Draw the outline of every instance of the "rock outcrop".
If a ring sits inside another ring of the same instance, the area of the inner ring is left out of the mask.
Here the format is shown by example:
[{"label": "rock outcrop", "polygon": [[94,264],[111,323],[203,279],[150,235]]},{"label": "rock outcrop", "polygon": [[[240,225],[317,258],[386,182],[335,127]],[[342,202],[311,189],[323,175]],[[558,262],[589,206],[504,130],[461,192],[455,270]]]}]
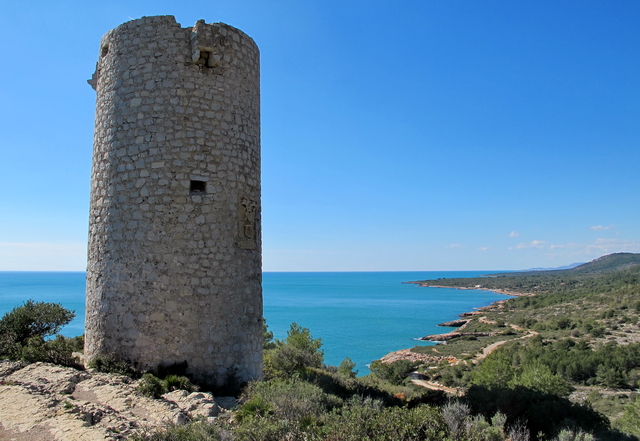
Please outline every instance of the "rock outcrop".
[{"label": "rock outcrop", "polygon": [[437,326],[444,327],[461,327],[467,324],[470,321],[467,319],[463,319],[459,320],[456,320],[444,322],[437,325]]},{"label": "rock outcrop", "polygon": [[451,333],[429,335],[419,338],[419,340],[426,341],[431,341],[435,342],[446,341],[461,337],[484,337],[498,335],[494,332],[449,332]]},{"label": "rock outcrop", "polygon": [[160,426],[169,423],[183,423],[193,418],[214,418],[236,404],[235,399],[226,397],[216,399],[209,393],[183,391],[179,390],[165,394],[161,399],[153,399],[139,395],[135,390],[138,382],[122,375],[98,373],[90,370],[80,371],[72,368],[42,363],[26,365],[14,362],[0,361],[0,440],[34,441],[123,440],[137,431]]}]

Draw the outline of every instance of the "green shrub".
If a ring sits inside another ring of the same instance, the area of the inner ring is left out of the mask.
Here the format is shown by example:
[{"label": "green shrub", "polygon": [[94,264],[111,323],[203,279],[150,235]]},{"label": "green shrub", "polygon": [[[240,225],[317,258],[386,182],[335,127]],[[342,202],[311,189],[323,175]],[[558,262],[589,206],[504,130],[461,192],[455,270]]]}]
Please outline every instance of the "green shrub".
[{"label": "green shrub", "polygon": [[236,411],[235,417],[238,422],[242,422],[244,420],[248,418],[255,417],[262,417],[266,416],[271,413],[273,409],[271,405],[266,401],[264,397],[258,395],[250,398],[241,405],[240,405]]},{"label": "green shrub", "polygon": [[185,390],[189,392],[193,392],[198,390],[198,387],[192,383],[187,377],[174,375],[169,375],[165,378],[161,379],[151,373],[145,373],[142,377],[139,382],[136,390],[142,395],[155,398],[159,398],[166,393],[176,390]]},{"label": "green shrub", "polygon": [[512,364],[511,357],[505,352],[501,350],[497,350],[491,354],[483,361],[481,365],[472,372],[471,379],[471,383],[475,385],[479,385],[487,387],[503,387],[510,383],[516,374],[516,371]]},{"label": "green shrub", "polygon": [[592,441],[595,439],[592,434],[581,431],[582,430],[575,431],[567,429],[564,429],[559,432],[557,436],[553,441]]},{"label": "green shrub", "polygon": [[133,377],[137,376],[137,373],[132,364],[125,360],[121,359],[114,354],[105,354],[96,356],[89,362],[89,367],[103,373],[113,373]]},{"label": "green shrub", "polygon": [[430,406],[422,405],[413,408],[393,407],[384,408],[379,401],[367,399],[361,400],[353,399],[345,407],[337,409],[328,416],[324,421],[323,431],[325,439],[346,441],[377,440],[411,441],[416,440],[435,440],[446,439],[447,429],[439,410]]},{"label": "green shrub", "polygon": [[568,383],[561,377],[552,373],[549,367],[537,360],[531,360],[522,367],[510,384],[511,387],[522,386],[548,394],[554,394],[562,397],[566,397],[571,393],[572,389]]},{"label": "green shrub", "polygon": [[144,396],[155,398],[160,398],[163,394],[167,392],[164,384],[162,380],[152,374],[148,373],[142,376],[138,383],[136,390],[139,393]]},{"label": "green shrub", "polygon": [[[281,419],[293,421],[300,420],[305,417],[317,417],[332,408],[341,405],[342,400],[335,396],[324,392],[319,387],[297,379],[283,380],[274,380],[250,383],[243,394],[243,400],[247,403],[251,403],[249,407],[254,407],[259,404],[264,408],[269,408],[275,416]],[[249,412],[248,408],[240,407]]]},{"label": "green shrub", "polygon": [[15,308],[0,319],[0,333],[12,333],[17,343],[25,345],[29,339],[36,337],[45,338],[58,333],[61,327],[69,323],[75,316],[75,312],[62,307],[60,304],[41,302],[36,302],[29,300],[23,305]]},{"label": "green shrub", "polygon": [[185,425],[171,424],[166,427],[158,429],[141,429],[139,433],[132,435],[129,439],[133,441],[216,441],[229,440],[228,435],[224,429],[211,425],[203,421],[196,421]]},{"label": "green shrub", "polygon": [[275,348],[265,351],[264,358],[264,376],[266,379],[275,378],[286,378],[297,372],[302,373],[306,367],[320,368],[323,364],[324,352],[320,349],[322,345],[321,339],[314,339],[311,334],[308,328],[301,327],[294,322],[291,325],[285,340],[276,340]]},{"label": "green shrub", "polygon": [[303,441],[309,439],[322,439],[317,437],[313,438],[308,436],[297,421],[282,420],[270,417],[260,418],[251,419],[249,424],[240,424],[233,432],[234,438],[229,438],[239,441]]},{"label": "green shrub", "polygon": [[28,341],[26,345],[21,348],[19,358],[30,363],[37,362],[44,362],[81,369],[84,367],[79,363],[78,359],[72,356],[76,344],[75,340],[66,338],[58,334],[55,339],[46,341],[43,340],[38,337],[33,337]]},{"label": "green shrub", "polygon": [[403,384],[413,370],[414,371],[419,364],[418,362],[412,362],[408,360],[399,360],[392,363],[383,363],[379,360],[375,360],[370,366],[371,373],[376,377],[395,385]]},{"label": "green shrub", "polygon": [[595,325],[590,331],[591,335],[595,338],[603,338],[606,333],[606,329],[601,325]]},{"label": "green shrub", "polygon": [[58,340],[53,344],[45,339],[55,334],[75,317],[75,313],[57,304],[29,300],[22,305],[5,314],[0,321],[0,358],[6,358],[14,360],[22,359],[29,362],[39,361],[63,364],[69,366],[77,365],[70,355],[75,346],[64,340]]},{"label": "green shrub", "polygon": [[337,372],[345,377],[356,378],[358,370],[354,371],[356,363],[352,361],[348,356],[339,364]]},{"label": "green shrub", "polygon": [[164,387],[168,392],[176,390],[185,390],[191,392],[197,391],[198,388],[188,378],[184,376],[172,375],[168,375],[163,379]]},{"label": "green shrub", "polygon": [[267,350],[276,348],[277,345],[274,341],[274,336],[273,332],[269,331],[266,323],[266,319],[263,319],[263,350]]},{"label": "green shrub", "polygon": [[640,399],[625,406],[622,416],[616,420],[614,426],[619,429],[628,434],[633,435],[640,438]]},{"label": "green shrub", "polygon": [[73,337],[65,337],[57,334],[56,339],[61,338],[65,340],[73,352],[77,352],[84,353],[84,339],[85,341],[84,335]]}]

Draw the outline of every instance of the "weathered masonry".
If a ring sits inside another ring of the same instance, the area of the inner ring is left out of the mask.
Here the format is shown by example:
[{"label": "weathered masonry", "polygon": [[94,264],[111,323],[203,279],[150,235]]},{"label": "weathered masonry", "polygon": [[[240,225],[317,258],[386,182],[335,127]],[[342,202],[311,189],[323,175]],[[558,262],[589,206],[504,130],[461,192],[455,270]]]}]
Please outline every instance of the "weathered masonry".
[{"label": "weathered masonry", "polygon": [[101,40],[96,71],[89,83],[97,91],[90,212],[85,355],[89,361],[97,355],[114,354],[144,369],[188,361],[188,372],[197,381],[220,385],[234,375],[241,381],[260,378],[262,370],[262,302],[261,273],[259,51],[253,40],[241,31],[222,23],[206,24],[199,20],[193,28],[182,28],[171,15],[132,20],[108,32]]}]

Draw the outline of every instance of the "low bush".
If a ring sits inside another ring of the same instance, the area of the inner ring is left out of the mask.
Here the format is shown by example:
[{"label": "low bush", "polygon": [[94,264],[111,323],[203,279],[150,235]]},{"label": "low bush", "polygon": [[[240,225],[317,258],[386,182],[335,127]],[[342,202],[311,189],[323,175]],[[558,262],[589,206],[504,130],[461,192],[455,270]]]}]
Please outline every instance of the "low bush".
[{"label": "low bush", "polygon": [[230,439],[226,431],[219,427],[214,426],[203,421],[196,421],[186,425],[171,424],[163,428],[154,430],[150,429],[142,429],[136,434],[132,435],[129,439],[132,441],[221,441]]},{"label": "low bush", "polygon": [[427,405],[421,405],[410,409],[399,407],[383,407],[382,403],[375,400],[354,398],[343,407],[332,412],[324,421],[322,429],[324,439],[345,441],[378,440],[410,441],[419,440],[442,440],[447,438],[448,430],[441,413],[438,409]]},{"label": "low bush", "polygon": [[161,379],[160,379],[152,374],[148,373],[143,375],[138,384],[136,391],[144,396],[155,398],[160,398],[163,394],[167,392]]},{"label": "low bush", "polygon": [[372,375],[380,379],[395,385],[403,384],[408,378],[409,374],[416,369],[419,364],[418,362],[412,362],[408,360],[399,360],[392,363],[384,363],[379,360],[375,360],[370,366],[370,368]]},{"label": "low bush", "polygon": [[174,375],[170,375],[163,379],[161,379],[150,373],[146,373],[141,378],[136,389],[141,395],[155,398],[159,398],[164,394],[176,390],[185,390],[189,392],[193,392],[198,390],[198,387],[192,383],[187,377]]},{"label": "low bush", "polygon": [[256,408],[263,412],[266,408],[275,416],[281,419],[292,421],[308,418],[317,418],[322,414],[342,404],[342,400],[335,395],[327,394],[318,386],[296,379],[272,381],[250,383],[243,395],[245,402],[240,408],[246,417],[251,415],[251,408]]},{"label": "low bush", "polygon": [[176,390],[185,390],[191,392],[197,390],[197,386],[194,385],[188,378],[184,376],[172,375],[168,375],[163,380],[165,388],[168,392]]},{"label": "low bush", "polygon": [[137,378],[138,374],[137,372],[131,363],[118,357],[114,354],[105,354],[96,356],[89,362],[89,367],[103,373],[113,373]]},{"label": "low bush", "polygon": [[29,363],[38,362],[46,362],[79,369],[84,369],[77,358],[72,355],[77,345],[76,340],[67,338],[58,334],[55,339],[44,341],[37,337],[32,337],[28,342],[28,344],[22,347],[19,358]]}]

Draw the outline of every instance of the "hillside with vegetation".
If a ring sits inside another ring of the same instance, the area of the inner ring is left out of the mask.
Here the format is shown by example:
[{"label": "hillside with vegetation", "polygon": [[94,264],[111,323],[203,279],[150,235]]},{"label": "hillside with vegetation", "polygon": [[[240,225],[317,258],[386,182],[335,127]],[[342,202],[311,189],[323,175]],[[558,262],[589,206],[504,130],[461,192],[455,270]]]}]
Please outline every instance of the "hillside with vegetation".
[{"label": "hillside with vegetation", "polygon": [[[637,399],[640,374],[640,254],[620,253],[605,256],[572,269],[498,274],[477,278],[418,281],[419,286],[442,286],[466,289],[487,289],[519,295],[468,314],[463,314],[445,345],[414,347],[411,352],[433,356],[448,357],[446,362],[422,365],[422,375],[427,382],[457,390],[469,399],[479,393],[517,395],[522,392],[522,387],[535,385],[538,390],[568,398],[572,403],[584,405],[607,417],[612,426],[630,434],[640,436],[640,403]],[[425,336],[425,340],[436,340],[439,336]],[[493,397],[494,404],[501,400]]]}]

